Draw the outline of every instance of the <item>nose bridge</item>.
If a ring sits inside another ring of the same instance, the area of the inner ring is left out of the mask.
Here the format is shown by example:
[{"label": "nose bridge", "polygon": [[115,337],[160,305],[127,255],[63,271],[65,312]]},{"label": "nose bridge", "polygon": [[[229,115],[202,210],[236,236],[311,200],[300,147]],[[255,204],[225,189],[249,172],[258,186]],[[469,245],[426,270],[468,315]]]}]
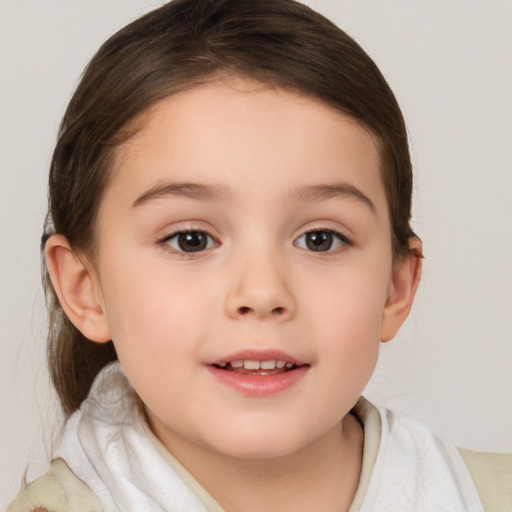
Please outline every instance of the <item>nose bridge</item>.
[{"label": "nose bridge", "polygon": [[237,264],[233,266],[231,283],[226,298],[226,311],[230,317],[239,318],[253,316],[260,319],[271,317],[282,319],[289,319],[295,315],[296,307],[295,298],[289,286],[285,264],[276,252],[261,247],[252,249],[248,248],[244,254],[237,259]]}]

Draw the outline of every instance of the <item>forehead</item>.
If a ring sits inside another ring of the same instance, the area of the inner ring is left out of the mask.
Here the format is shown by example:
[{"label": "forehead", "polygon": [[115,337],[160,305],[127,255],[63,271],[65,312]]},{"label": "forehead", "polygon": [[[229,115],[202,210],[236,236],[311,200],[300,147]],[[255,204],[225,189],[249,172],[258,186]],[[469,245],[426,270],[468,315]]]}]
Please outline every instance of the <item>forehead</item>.
[{"label": "forehead", "polygon": [[336,177],[352,181],[379,201],[383,199],[383,189],[380,176],[380,159],[377,139],[357,121],[315,99],[247,79],[232,78],[204,84],[168,97],[152,106],[139,119],[139,129],[133,137],[118,148],[110,188],[121,194],[123,188],[143,188],[162,180],[171,178],[175,181],[222,183],[239,192],[257,189],[259,185],[267,188],[267,195],[287,188],[331,181]]}]

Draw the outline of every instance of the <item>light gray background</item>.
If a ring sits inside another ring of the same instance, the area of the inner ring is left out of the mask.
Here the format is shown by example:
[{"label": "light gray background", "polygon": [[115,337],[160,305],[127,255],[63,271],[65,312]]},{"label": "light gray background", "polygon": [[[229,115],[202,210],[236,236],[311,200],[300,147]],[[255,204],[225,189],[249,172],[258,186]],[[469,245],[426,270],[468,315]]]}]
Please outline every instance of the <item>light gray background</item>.
[{"label": "light gray background", "polygon": [[[366,394],[374,401],[409,412],[457,444],[479,450],[512,452],[512,121],[512,2],[508,0],[364,0],[316,0],[308,3],[332,19],[363,45],[380,67],[400,101],[409,129],[416,175],[414,225],[424,244],[426,258],[423,282],[411,316],[398,338],[382,348],[380,364]],[[60,117],[82,69],[102,41],[128,21],[162,3],[148,0],[0,0],[0,459],[0,508],[4,508],[17,489],[25,465],[32,460],[31,475],[43,471],[46,449],[59,421],[44,366],[45,320],[39,277],[38,245],[45,206],[47,168]]]}]

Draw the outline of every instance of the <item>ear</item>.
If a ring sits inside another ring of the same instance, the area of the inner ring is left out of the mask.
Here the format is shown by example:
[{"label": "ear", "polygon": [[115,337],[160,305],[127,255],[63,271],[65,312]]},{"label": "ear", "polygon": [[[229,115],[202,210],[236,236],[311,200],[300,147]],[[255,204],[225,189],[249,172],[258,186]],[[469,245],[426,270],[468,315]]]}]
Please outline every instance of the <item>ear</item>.
[{"label": "ear", "polygon": [[387,300],[384,309],[382,317],[380,337],[383,342],[391,340],[396,334],[406,319],[410,311],[421,278],[422,262],[422,243],[417,237],[411,237],[409,245],[412,252],[395,263],[389,287]]},{"label": "ear", "polygon": [[71,248],[66,238],[61,235],[55,234],[50,236],[45,245],[45,252],[46,262],[52,283],[62,308],[70,320],[81,333],[87,338],[93,341],[103,343],[111,340],[107,319],[105,313],[99,280],[93,270],[84,264]]}]

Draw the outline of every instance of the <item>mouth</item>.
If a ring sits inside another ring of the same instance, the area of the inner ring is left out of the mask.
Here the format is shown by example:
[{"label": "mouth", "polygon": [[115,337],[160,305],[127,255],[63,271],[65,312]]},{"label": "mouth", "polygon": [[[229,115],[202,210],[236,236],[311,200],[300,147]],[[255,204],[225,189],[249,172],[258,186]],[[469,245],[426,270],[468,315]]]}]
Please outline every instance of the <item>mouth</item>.
[{"label": "mouth", "polygon": [[246,375],[261,375],[265,376],[274,375],[280,375],[295,370],[300,367],[305,365],[291,361],[277,359],[269,360],[258,360],[247,359],[243,360],[236,360],[224,362],[221,362],[211,365],[216,368],[228,372],[233,372]]},{"label": "mouth", "polygon": [[282,351],[272,349],[255,350],[247,349],[213,361],[206,365],[212,376],[225,386],[234,390],[238,393],[250,397],[256,397],[260,398],[274,396],[294,387],[306,376],[311,365],[298,360]]}]

